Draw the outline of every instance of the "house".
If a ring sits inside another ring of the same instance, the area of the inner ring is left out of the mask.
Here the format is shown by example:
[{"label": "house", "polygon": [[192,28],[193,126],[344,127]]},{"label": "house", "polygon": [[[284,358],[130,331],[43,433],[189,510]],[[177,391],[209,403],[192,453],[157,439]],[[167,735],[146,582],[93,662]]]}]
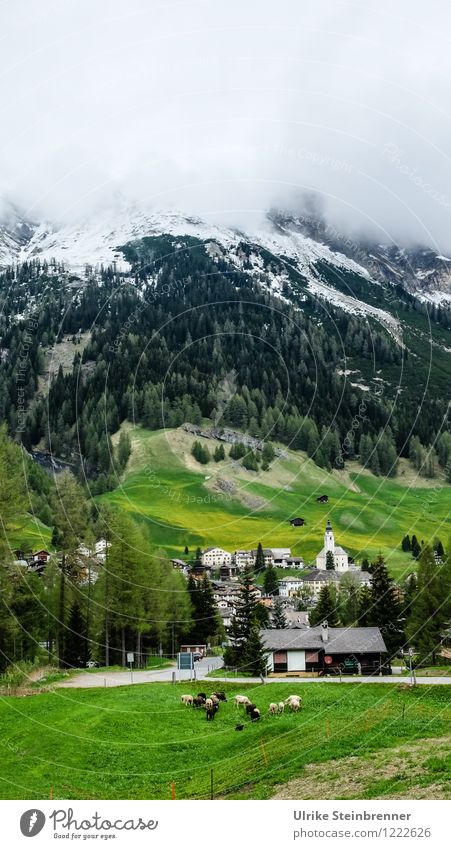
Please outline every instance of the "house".
[{"label": "house", "polygon": [[304,559],[300,556],[294,556],[278,559],[274,559],[273,564],[276,568],[288,569],[292,568],[303,569],[305,568],[305,564]]},{"label": "house", "polygon": [[303,629],[290,628],[265,630],[261,632],[262,639],[267,651],[267,666],[269,673],[312,672],[324,673],[334,667],[356,670],[360,667],[364,675],[378,673],[387,650],[381,633],[378,627],[344,628],[330,628],[325,621],[321,626]]},{"label": "house", "polygon": [[300,517],[295,517],[297,518],[290,519],[289,521],[292,526],[296,527],[300,527],[306,525],[306,523],[305,519]]},{"label": "house", "polygon": [[[263,548],[263,551],[265,566],[274,565],[275,561],[280,561],[286,558],[291,556],[291,548]],[[257,549],[253,549],[250,553],[251,557],[251,562],[254,563],[257,555]]]},{"label": "house", "polygon": [[202,553],[201,558],[202,566],[209,568],[219,568],[225,565],[230,565],[232,558],[232,554],[218,547],[212,547],[207,549]]},{"label": "house", "polygon": [[246,550],[236,550],[233,555],[233,562],[238,570],[243,570],[246,566],[251,565],[255,562],[255,558],[253,561],[251,556],[251,552]]},{"label": "house", "polygon": [[328,497],[327,495],[323,495],[318,497],[317,496],[316,501],[319,503],[328,503]]},{"label": "house", "polygon": [[189,570],[188,564],[184,561],[180,559],[176,558],[171,559],[171,563],[174,569],[181,572],[183,575],[188,576]]},{"label": "house", "polygon": [[336,546],[332,527],[329,520],[328,520],[325,531],[324,538],[324,546],[316,558],[316,566],[318,570],[326,570],[327,566],[327,554],[330,553],[333,555],[334,569],[339,572],[343,572],[348,571],[349,565],[348,555],[346,551],[339,546]]},{"label": "house", "polygon": [[295,596],[302,588],[303,584],[303,579],[299,577],[290,576],[279,581],[279,597],[284,598]]},{"label": "house", "polygon": [[106,558],[107,550],[112,545],[104,538],[100,538],[95,544],[95,556],[100,562],[104,562]]},{"label": "house", "polygon": [[338,587],[340,580],[339,574],[334,570],[319,570],[317,569],[312,571],[303,577],[302,582],[303,587],[311,589],[314,596],[318,596],[321,589],[326,583],[331,583]]},{"label": "house", "polygon": [[31,554],[31,560],[36,563],[47,563],[51,555],[47,550],[39,550]]}]

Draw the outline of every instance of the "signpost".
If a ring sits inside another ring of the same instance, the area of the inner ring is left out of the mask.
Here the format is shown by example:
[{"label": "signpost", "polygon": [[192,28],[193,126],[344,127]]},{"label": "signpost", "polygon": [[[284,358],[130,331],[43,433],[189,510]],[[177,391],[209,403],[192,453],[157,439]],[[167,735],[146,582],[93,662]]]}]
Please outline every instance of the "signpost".
[{"label": "signpost", "polygon": [[133,683],[133,673],[134,653],[132,652],[128,652],[127,655],[127,662],[130,666],[131,680],[132,685]]},{"label": "signpost", "polygon": [[179,652],[177,655],[177,669],[182,670],[188,670],[192,671],[194,668],[194,652]]}]

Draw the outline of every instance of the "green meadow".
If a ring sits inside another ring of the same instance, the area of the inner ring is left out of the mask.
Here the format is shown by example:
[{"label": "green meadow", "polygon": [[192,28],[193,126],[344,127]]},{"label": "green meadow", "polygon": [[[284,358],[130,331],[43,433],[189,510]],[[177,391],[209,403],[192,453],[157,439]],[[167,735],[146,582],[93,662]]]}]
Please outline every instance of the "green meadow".
[{"label": "green meadow", "polygon": [[[406,533],[428,541],[440,536],[445,545],[451,534],[451,488],[439,479],[430,483],[417,478],[405,461],[401,461],[400,474],[395,480],[375,477],[353,462],[345,472],[329,472],[321,469],[302,453],[284,449],[286,457],[275,459],[268,472],[248,472],[227,457],[224,461],[201,466],[190,454],[193,437],[179,429],[154,432],[131,428],[132,454],[123,481],[117,488],[100,499],[125,509],[145,530],[153,547],[165,549],[170,556],[182,556],[186,544],[191,552],[196,548],[217,545],[232,551],[238,548],[256,547],[260,540],[264,546],[287,546],[311,563],[322,547],[324,529],[327,519],[331,520],[337,542],[358,559],[385,554],[393,575],[400,576],[412,569],[413,560],[399,549],[401,540]],[[288,519],[296,516],[304,517],[308,525],[301,528],[291,528]],[[329,505],[316,504],[316,497],[324,493],[329,496]],[[218,443],[204,439],[212,454]]]},{"label": "green meadow", "polygon": [[[401,756],[395,756],[399,746],[420,741],[431,762],[422,775],[425,787],[449,780],[445,752],[436,752],[436,742],[444,739],[450,728],[451,705],[447,686],[421,686],[411,689],[407,685],[315,683],[305,684],[227,685],[228,703],[222,704],[214,722],[207,722],[205,712],[180,704],[180,694],[205,689],[205,684],[191,685],[187,682],[178,685],[153,683],[104,689],[59,689],[26,698],[10,697],[0,698],[0,737],[2,741],[2,798],[54,799],[150,799],[155,798],[198,799],[210,797],[212,771],[215,798],[271,798],[282,783],[308,775],[313,765],[326,767],[337,776],[341,759],[381,757],[395,759],[398,790],[409,790],[409,771]],[[282,716],[267,716],[268,703],[285,698],[293,692],[301,694],[304,708],[297,714],[287,712]],[[261,721],[252,724],[229,700],[235,692],[246,693],[261,709]],[[379,798],[378,775],[372,770],[373,785],[367,786],[361,798]],[[333,789],[342,798],[360,798],[344,787]],[[241,732],[234,729],[239,721],[245,725]]]}]

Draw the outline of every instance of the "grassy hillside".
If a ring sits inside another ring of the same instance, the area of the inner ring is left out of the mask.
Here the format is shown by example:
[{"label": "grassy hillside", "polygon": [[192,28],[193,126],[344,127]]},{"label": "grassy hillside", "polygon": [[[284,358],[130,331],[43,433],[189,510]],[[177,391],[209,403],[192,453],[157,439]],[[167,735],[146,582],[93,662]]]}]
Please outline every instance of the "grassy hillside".
[{"label": "grassy hillside", "polygon": [[[431,539],[437,536],[446,541],[451,534],[450,487],[437,482],[428,485],[402,463],[400,476],[394,480],[375,477],[353,463],[347,472],[328,472],[318,467],[301,452],[286,451],[286,457],[276,459],[268,472],[248,472],[227,457],[225,461],[201,466],[190,454],[193,437],[180,429],[152,432],[129,426],[132,443],[132,453],[122,485],[101,498],[122,507],[144,526],[153,545],[165,548],[171,556],[180,556],[186,544],[191,550],[197,546],[219,545],[228,549],[255,547],[260,540],[264,546],[290,546],[293,552],[312,562],[323,544],[324,525],[329,517],[333,525],[337,543],[342,545],[356,558],[384,553],[394,574],[399,575],[412,567],[414,561],[400,550],[400,542],[405,533],[415,533],[419,539]],[[292,528],[287,520],[295,516],[303,516],[308,524],[303,528]],[[328,493],[329,505],[316,504],[316,495]],[[212,452],[218,443],[204,439]]]},{"label": "grassy hillside", "polygon": [[[262,711],[261,722],[253,724],[239,715],[246,728],[236,733],[237,712],[231,701],[222,706],[214,722],[206,723],[205,713],[180,705],[180,693],[191,691],[186,682],[180,685],[160,684],[52,692],[25,699],[5,698],[0,701],[0,734],[4,741],[1,780],[3,798],[48,798],[51,786],[56,799],[99,798],[136,799],[171,798],[171,782],[175,783],[176,798],[209,798],[211,767],[214,771],[215,796],[225,798],[267,798],[273,796],[275,785],[308,774],[307,765],[322,765],[338,773],[340,758],[363,757],[374,751],[388,757],[395,747],[421,740],[423,757],[431,737],[430,768],[422,777],[436,788],[438,782],[446,782],[446,761],[434,743],[449,732],[451,711],[447,686],[409,688],[405,686],[318,683],[312,684],[270,684],[238,689],[247,693]],[[286,713],[278,718],[266,715],[269,702],[287,697],[294,689],[303,698],[303,710],[298,714]],[[405,759],[397,757],[398,792],[408,785],[408,772],[404,775]],[[348,784],[337,795],[357,799],[362,789]],[[376,795],[371,788],[364,789],[363,798]],[[239,686],[227,685],[229,698]],[[302,798],[316,795],[311,786]]]}]

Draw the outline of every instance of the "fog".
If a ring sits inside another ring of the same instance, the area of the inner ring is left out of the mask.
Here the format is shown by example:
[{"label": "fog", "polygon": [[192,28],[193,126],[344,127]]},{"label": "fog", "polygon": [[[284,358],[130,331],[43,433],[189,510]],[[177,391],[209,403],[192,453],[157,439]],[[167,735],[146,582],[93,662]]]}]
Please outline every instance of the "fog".
[{"label": "fog", "polygon": [[430,243],[442,251],[451,250],[450,44],[451,10],[445,0],[426,5],[418,0],[343,2],[339,0],[251,0],[156,2],[152,0],[56,0],[25,0],[0,6],[0,91],[3,125],[0,162],[0,197],[21,207],[28,217],[61,220],[94,214],[124,197],[146,208],[176,208],[240,226],[256,226],[270,205],[300,211],[307,195],[338,226],[384,240]]}]

